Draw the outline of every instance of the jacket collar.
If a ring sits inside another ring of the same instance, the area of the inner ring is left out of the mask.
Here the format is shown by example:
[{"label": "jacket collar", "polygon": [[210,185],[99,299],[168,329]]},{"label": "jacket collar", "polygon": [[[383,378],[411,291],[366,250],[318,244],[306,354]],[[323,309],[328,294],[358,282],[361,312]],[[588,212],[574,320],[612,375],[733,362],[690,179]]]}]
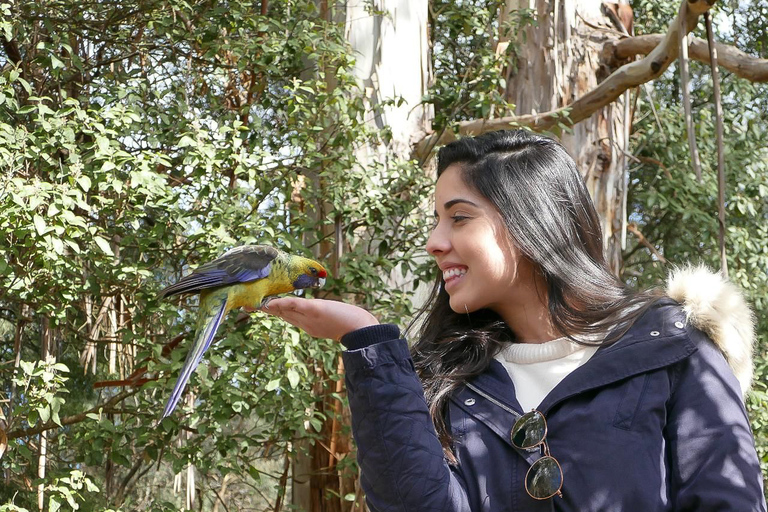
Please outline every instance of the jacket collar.
[{"label": "jacket collar", "polygon": [[[691,328],[686,322],[686,314],[673,299],[660,299],[640,317],[620,340],[609,346],[601,347],[588,362],[571,373],[551,391],[537,409],[545,413],[563,400],[588,390],[602,387],[629,377],[673,364],[689,356],[697,350],[687,334]],[[493,360],[487,370],[470,381],[476,387],[518,412],[522,413],[520,404],[516,401],[514,386],[506,371],[498,361]],[[457,396],[459,402],[463,399]]]},{"label": "jacket collar", "polygon": [[755,339],[754,325],[755,321],[753,314],[740,289],[718,273],[712,271],[704,266],[694,266],[690,265],[671,269],[666,286],[667,295],[681,304],[686,316],[687,322],[706,333],[723,354],[739,381],[744,396],[749,390],[753,375],[753,354]]}]

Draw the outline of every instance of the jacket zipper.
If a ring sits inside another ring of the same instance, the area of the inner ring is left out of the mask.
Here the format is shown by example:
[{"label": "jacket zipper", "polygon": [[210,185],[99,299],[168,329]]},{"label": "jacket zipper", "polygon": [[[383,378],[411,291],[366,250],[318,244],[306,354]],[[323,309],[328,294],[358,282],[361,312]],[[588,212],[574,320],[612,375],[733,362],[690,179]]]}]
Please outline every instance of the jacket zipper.
[{"label": "jacket zipper", "polygon": [[467,387],[499,407],[515,416],[517,420],[522,417],[521,414],[512,409],[491,396],[482,391],[471,383],[466,383],[466,387]]}]

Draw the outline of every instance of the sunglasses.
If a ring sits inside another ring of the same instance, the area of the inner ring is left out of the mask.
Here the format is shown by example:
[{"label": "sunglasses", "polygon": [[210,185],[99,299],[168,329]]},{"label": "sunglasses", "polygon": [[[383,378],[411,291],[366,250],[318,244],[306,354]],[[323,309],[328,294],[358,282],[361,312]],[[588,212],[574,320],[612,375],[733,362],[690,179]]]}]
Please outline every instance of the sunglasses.
[{"label": "sunglasses", "polygon": [[510,435],[513,445],[519,449],[530,450],[541,445],[543,456],[530,467],[526,475],[525,484],[526,491],[533,499],[544,500],[557,495],[562,497],[561,489],[563,482],[563,476],[562,469],[558,461],[551,455],[545,439],[547,434],[547,425],[544,416],[541,412],[534,410],[521,416],[514,424]]}]

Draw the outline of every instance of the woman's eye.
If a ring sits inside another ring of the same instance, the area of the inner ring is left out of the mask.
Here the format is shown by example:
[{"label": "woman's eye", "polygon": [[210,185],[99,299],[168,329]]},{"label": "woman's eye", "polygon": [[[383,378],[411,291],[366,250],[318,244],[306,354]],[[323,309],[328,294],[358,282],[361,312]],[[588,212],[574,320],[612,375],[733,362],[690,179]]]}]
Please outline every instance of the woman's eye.
[{"label": "woman's eye", "polygon": [[459,215],[455,215],[451,217],[455,224],[456,223],[466,220],[470,217]]}]

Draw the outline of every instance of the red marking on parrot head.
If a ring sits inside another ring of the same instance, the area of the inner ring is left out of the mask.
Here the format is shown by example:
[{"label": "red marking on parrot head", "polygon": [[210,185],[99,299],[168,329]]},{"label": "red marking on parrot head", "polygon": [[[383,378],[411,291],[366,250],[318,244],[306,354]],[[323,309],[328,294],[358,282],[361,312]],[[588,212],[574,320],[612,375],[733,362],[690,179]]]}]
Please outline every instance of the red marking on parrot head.
[{"label": "red marking on parrot head", "polygon": [[324,270],[320,270],[318,273],[318,277],[321,278],[326,278],[327,276],[327,272]]}]

